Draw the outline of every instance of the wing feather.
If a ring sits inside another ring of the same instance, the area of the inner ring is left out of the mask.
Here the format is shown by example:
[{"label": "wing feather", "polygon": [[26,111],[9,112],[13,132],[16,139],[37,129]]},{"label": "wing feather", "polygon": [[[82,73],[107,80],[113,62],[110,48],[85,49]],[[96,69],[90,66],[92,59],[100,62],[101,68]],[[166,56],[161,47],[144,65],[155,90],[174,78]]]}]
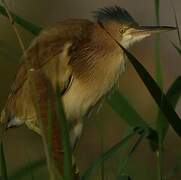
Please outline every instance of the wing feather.
[{"label": "wing feather", "polygon": [[[35,114],[30,111],[35,109],[32,107],[31,92],[31,87],[28,82],[32,80],[30,76],[32,70],[37,70],[41,69],[45,74],[55,88],[57,81],[65,94],[67,88],[69,88],[73,78],[71,68],[68,63],[71,57],[71,51],[77,48],[80,41],[87,38],[88,34],[87,33],[93,23],[87,20],[79,20],[74,19],[72,20],[67,20],[57,23],[54,27],[50,27],[42,31],[38,37],[36,37],[26,52],[26,56],[23,56],[19,69],[12,86],[4,111],[5,116],[4,121],[6,121],[14,116],[17,116],[22,118],[29,118],[27,114]],[[29,109],[30,112],[27,112],[27,107],[31,107]],[[27,64],[32,66],[27,66]]]}]

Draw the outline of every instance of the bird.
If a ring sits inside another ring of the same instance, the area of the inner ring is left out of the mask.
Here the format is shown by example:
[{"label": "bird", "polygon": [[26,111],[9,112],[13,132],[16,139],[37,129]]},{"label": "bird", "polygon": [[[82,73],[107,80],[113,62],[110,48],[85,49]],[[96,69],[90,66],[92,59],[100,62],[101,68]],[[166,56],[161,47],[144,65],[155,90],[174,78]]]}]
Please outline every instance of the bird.
[{"label": "bird", "polygon": [[[31,83],[32,79],[29,72],[39,70],[44,74],[46,78],[51,84],[53,91],[55,91],[57,84],[61,87],[61,98],[67,122],[71,124],[69,129],[71,146],[73,149],[81,136],[84,123],[88,113],[105,98],[108,93],[114,88],[118,81],[121,74],[125,71],[125,67],[127,60],[125,53],[117,44],[117,42],[126,49],[135,43],[140,41],[153,34],[176,29],[174,27],[166,26],[140,26],[135,20],[125,9],[118,6],[112,6],[98,9],[94,13],[94,20],[82,19],[68,19],[58,22],[54,25],[43,29],[37,37],[36,36],[26,51],[26,55],[22,56],[22,60],[19,66],[19,69],[13,83],[6,103],[1,115],[1,123],[6,124],[7,129],[13,127],[18,127],[26,123],[27,127],[40,134],[42,133],[38,120],[38,116],[34,102]],[[29,62],[36,65],[32,68],[27,68],[26,63]],[[38,66],[37,63],[37,55],[38,57]]]}]

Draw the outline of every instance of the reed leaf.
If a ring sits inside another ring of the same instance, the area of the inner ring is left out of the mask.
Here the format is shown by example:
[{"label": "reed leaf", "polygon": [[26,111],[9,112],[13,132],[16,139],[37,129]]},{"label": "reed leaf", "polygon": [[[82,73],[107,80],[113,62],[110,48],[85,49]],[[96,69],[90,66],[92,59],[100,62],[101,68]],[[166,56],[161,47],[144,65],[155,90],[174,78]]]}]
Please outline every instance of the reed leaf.
[{"label": "reed leaf", "polygon": [[160,23],[160,16],[159,18],[160,10],[160,1],[158,0],[154,0],[155,10],[156,17],[156,21],[159,26]]},{"label": "reed leaf", "polygon": [[148,124],[142,118],[138,112],[137,114],[137,112],[128,101],[120,92],[116,91],[114,91],[114,93],[110,96],[112,97],[107,98],[107,101],[108,103],[111,107],[122,119],[126,121],[127,124],[132,127],[142,126],[143,127],[148,127]]},{"label": "reed leaf", "polygon": [[174,5],[172,1],[171,2],[171,3],[174,15],[175,23],[177,30],[178,38],[180,47],[178,46],[173,42],[170,43],[173,45],[173,46],[181,56],[181,38],[179,26],[177,17]]},{"label": "reed leaf", "polygon": [[123,49],[131,63],[142,80],[152,96],[157,104],[160,108],[161,112],[162,111],[166,118],[169,123],[177,134],[177,135],[181,137],[181,121],[179,117],[168,100],[167,100],[166,96],[162,91],[154,80],[148,72],[140,62],[127,50],[119,44],[119,46]]},{"label": "reed leaf", "polygon": [[[158,135],[158,141],[157,164],[158,179],[161,180],[162,180],[162,166],[163,162],[162,155],[162,149],[163,149],[161,141],[161,136],[162,130],[167,124],[168,123],[161,118],[158,118],[156,120],[156,127]],[[163,82],[162,71],[160,57],[160,34],[158,34],[156,35],[155,48],[155,75],[156,81],[159,87],[163,90]],[[159,25],[160,25],[160,0],[155,0],[155,6],[156,24]],[[161,112],[159,108],[158,107],[157,117],[161,114]]]},{"label": "reed leaf", "polygon": [[[178,101],[181,95],[181,76],[179,76],[172,84],[166,94],[167,99],[168,99],[173,107],[174,108],[175,108]],[[161,120],[159,121],[163,123],[159,125],[162,126],[158,129],[160,129],[160,141],[162,144],[164,140],[167,133],[169,127],[169,123],[168,122],[163,114],[163,113],[160,112],[157,118]]]},{"label": "reed leaf", "polygon": [[[163,85],[162,71],[160,59],[160,34],[158,34],[156,35],[155,48],[155,69],[156,67],[155,73],[155,77],[157,82],[161,89],[162,89]],[[155,0],[155,7],[156,23],[158,25],[160,25],[160,0]]]},{"label": "reed leaf", "polygon": [[57,100],[56,105],[57,103],[57,108],[59,120],[59,125],[61,129],[62,141],[64,156],[64,176],[65,180],[73,180],[73,175],[72,158],[72,153],[70,143],[69,130],[67,121],[65,115],[63,107],[61,100],[61,91],[59,86],[57,86],[56,95],[57,95],[56,100]]},{"label": "reed leaf", "polygon": [[[25,29],[32,33],[34,35],[38,35],[40,33],[41,29],[41,28],[31,23],[26,20],[25,20],[22,18],[11,12],[12,17],[14,21]],[[8,17],[7,13],[5,9],[1,4],[0,7],[0,14],[1,14],[6,17],[8,18]]]},{"label": "reed leaf", "polygon": [[102,163],[108,160],[109,159],[117,152],[122,148],[124,148],[125,144],[126,146],[127,144],[133,136],[137,134],[137,133],[141,133],[145,132],[145,129],[141,128],[134,128],[133,131],[132,131],[122,140],[107,151],[99,156],[86,170],[81,177],[81,180],[86,180],[90,179],[90,177],[93,173],[97,169],[100,167],[101,167]]},{"label": "reed leaf", "polygon": [[171,42],[171,43],[178,53],[181,55],[181,48],[177,46],[174,42]]},{"label": "reed leaf", "polygon": [[173,3],[172,0],[169,2],[171,2],[172,10],[173,10],[175,23],[177,30],[178,37],[180,48],[181,46],[181,37],[179,27],[178,20],[175,8]]},{"label": "reed leaf", "polygon": [[154,129],[150,127],[146,121],[144,121],[140,114],[139,114],[129,102],[120,92],[116,91],[114,91],[114,92],[109,99],[108,97],[107,100],[108,103],[111,107],[129,126],[133,128],[136,127],[141,127],[149,129],[149,134],[147,137],[150,142],[151,148],[154,152],[158,147],[158,138],[157,133]]},{"label": "reed leaf", "polygon": [[118,177],[123,174],[128,162],[132,155],[135,151],[139,144],[142,142],[143,138],[148,136],[149,131],[145,131],[145,132],[141,134],[138,138],[136,142],[132,147],[128,153],[129,154],[125,155],[123,159],[122,158],[122,162],[121,160],[119,164]]}]

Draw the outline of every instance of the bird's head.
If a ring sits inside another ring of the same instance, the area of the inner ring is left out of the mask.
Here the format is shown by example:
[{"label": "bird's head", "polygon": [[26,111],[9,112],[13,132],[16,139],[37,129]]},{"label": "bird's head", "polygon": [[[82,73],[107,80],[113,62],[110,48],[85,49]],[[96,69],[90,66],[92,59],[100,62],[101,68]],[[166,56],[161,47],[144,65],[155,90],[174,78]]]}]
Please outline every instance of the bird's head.
[{"label": "bird's head", "polygon": [[107,31],[122,45],[126,48],[127,48],[134,43],[143,39],[155,33],[157,33],[176,29],[175,27],[161,26],[140,26],[134,19],[126,10],[121,8],[117,6],[114,7],[99,9],[95,14],[96,19],[105,29]]}]

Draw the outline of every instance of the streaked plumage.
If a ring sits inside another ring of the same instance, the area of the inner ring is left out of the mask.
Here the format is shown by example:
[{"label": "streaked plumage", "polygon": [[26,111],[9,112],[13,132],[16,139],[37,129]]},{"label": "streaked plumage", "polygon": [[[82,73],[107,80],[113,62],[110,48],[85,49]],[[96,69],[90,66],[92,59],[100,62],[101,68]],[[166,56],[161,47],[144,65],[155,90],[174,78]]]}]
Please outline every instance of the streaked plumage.
[{"label": "streaked plumage", "polygon": [[[122,50],[113,39],[113,38],[127,48],[136,41],[139,41],[155,32],[166,30],[170,30],[173,28],[165,27],[149,28],[145,29],[137,24],[135,20],[131,17],[127,11],[116,6],[116,7],[101,9],[95,13],[96,22],[92,22],[88,20],[78,19],[66,20],[58,23],[54,26],[48,28],[42,31],[39,36],[35,38],[26,52],[26,57],[22,57],[22,62],[20,66],[5,107],[1,115],[1,122],[6,123],[8,127],[19,125],[24,123],[31,129],[39,133],[41,133],[38,122],[38,116],[36,112],[34,104],[35,104],[33,96],[31,82],[33,79],[30,75],[32,71],[40,69],[45,75],[51,83],[55,91],[57,81],[62,90],[62,99],[66,116],[71,128],[70,133],[72,148],[81,134],[83,124],[83,120],[85,116],[113,87],[117,81],[120,74],[125,70],[125,57]],[[26,63],[27,61],[33,64],[34,69],[26,69]],[[60,146],[58,146],[58,151],[60,151]]]},{"label": "streaked plumage", "polygon": [[[122,62],[122,52],[120,48],[118,48],[115,42],[110,43],[111,39],[99,26],[98,24],[94,24],[87,20],[68,20],[59,23],[55,26],[43,31],[33,42],[27,51],[27,56],[26,60],[35,63],[37,59],[34,57],[37,52],[37,45],[38,47],[38,57],[40,62],[40,66],[45,74],[49,77],[54,87],[55,87],[57,80],[62,88],[71,77],[71,85],[62,97],[66,114],[68,120],[72,121],[76,119],[82,119],[87,112],[89,108],[95,105],[101,96],[105,95],[112,87],[117,79],[119,74]],[[32,80],[31,79],[26,71],[26,64],[22,63],[20,66],[17,76],[13,84],[10,96],[9,96],[5,110],[6,118],[4,118],[9,120],[15,118],[25,122],[28,126],[32,128],[34,124],[37,125],[37,115],[31,99],[31,85],[28,81]],[[111,60],[115,58],[115,62]],[[92,59],[96,59],[93,62]],[[104,67],[102,64],[104,61]]]}]

